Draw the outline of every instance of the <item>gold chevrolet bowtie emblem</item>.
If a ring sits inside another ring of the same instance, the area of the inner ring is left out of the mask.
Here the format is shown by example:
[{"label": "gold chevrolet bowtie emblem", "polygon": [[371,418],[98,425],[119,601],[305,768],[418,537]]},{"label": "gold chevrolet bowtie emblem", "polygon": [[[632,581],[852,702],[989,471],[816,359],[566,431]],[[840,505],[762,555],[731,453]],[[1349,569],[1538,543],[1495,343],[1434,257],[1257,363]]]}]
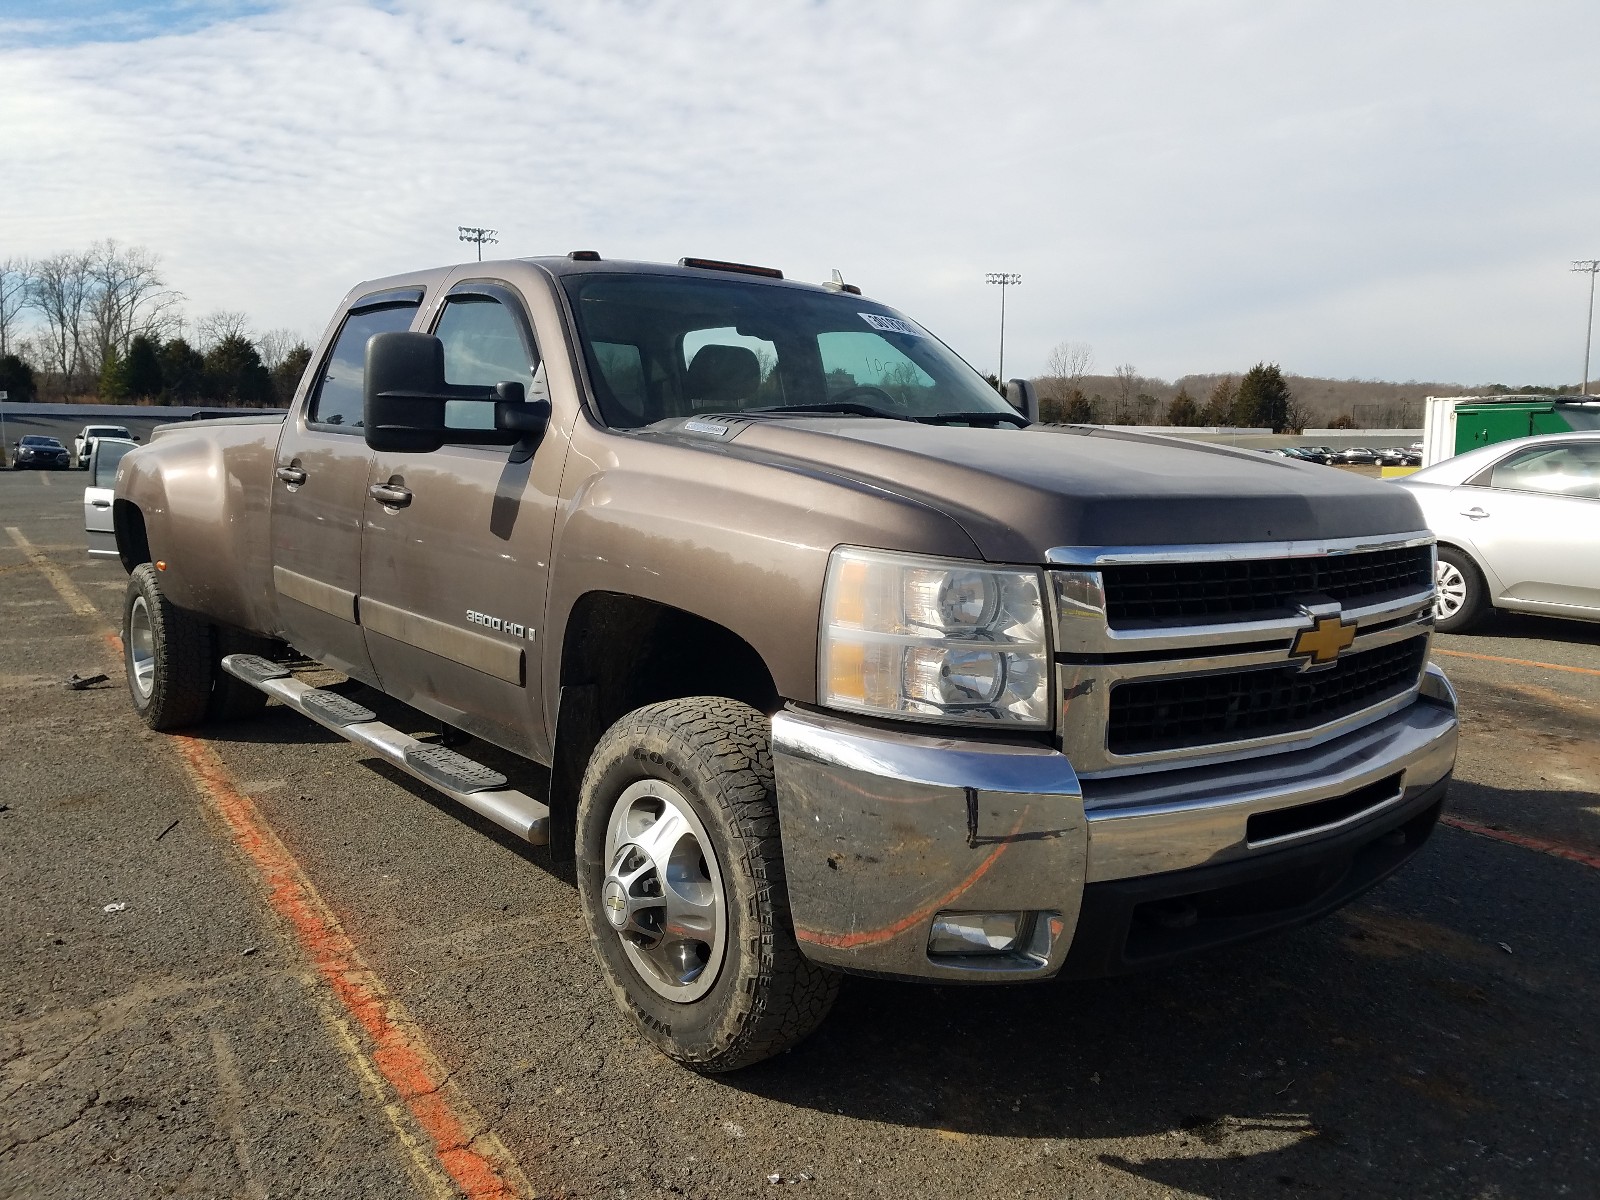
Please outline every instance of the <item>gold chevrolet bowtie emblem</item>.
[{"label": "gold chevrolet bowtie emblem", "polygon": [[1351,646],[1356,636],[1356,626],[1354,622],[1345,623],[1339,615],[1319,617],[1311,628],[1300,631],[1295,638],[1291,652],[1291,657],[1308,656],[1313,665],[1327,665],[1336,661],[1340,653]]}]

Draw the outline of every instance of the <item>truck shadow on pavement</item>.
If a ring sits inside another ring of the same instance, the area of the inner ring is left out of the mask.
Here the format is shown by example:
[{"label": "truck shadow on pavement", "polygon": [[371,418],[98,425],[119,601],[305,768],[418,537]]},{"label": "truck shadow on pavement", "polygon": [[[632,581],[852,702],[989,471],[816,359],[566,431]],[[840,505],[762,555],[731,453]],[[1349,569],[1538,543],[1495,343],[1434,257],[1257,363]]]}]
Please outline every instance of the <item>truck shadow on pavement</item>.
[{"label": "truck shadow on pavement", "polygon": [[[1231,1200],[1308,1190],[1324,1195],[1526,1194],[1590,1188],[1597,1126],[1592,1067],[1600,1046],[1594,1021],[1600,976],[1589,949],[1600,932],[1600,879],[1592,870],[1443,829],[1425,855],[1353,907],[1307,929],[1158,974],[1000,989],[933,988],[852,979],[827,1025],[790,1055],[723,1080],[727,1085],[786,1103],[863,1120],[935,1129],[951,1142],[982,1138],[1028,1139],[1045,1179],[1051,1159],[1095,1157],[1101,1164],[1173,1188]],[[1537,1185],[1520,1172],[1539,1162]]]}]

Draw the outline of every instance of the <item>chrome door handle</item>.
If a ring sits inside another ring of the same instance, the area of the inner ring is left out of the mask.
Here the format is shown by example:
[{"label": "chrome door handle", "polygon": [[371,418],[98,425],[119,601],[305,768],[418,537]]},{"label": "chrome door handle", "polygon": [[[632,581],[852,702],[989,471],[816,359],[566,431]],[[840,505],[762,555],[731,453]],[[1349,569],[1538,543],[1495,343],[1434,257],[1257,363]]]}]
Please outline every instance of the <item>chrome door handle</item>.
[{"label": "chrome door handle", "polygon": [[1465,516],[1476,521],[1491,515],[1480,507],[1475,507],[1471,509],[1462,511],[1461,515]]},{"label": "chrome door handle", "polygon": [[394,507],[405,507],[411,502],[413,493],[404,486],[389,484],[374,484],[369,487],[368,492],[370,496],[386,505]]},{"label": "chrome door handle", "polygon": [[276,475],[278,479],[292,486],[303,484],[307,478],[306,471],[297,467],[285,465],[276,467]]}]

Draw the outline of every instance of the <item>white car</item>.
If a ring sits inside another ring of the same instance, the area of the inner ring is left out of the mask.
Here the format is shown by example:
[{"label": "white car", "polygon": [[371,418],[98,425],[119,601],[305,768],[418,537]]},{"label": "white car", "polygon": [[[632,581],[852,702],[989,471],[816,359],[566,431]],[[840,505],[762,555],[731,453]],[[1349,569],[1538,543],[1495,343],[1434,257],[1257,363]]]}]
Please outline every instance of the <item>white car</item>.
[{"label": "white car", "polygon": [[94,424],[86,425],[74,439],[73,448],[73,463],[79,470],[89,467],[90,458],[95,440],[101,438],[112,438],[132,441],[136,441],[126,427]]},{"label": "white car", "polygon": [[98,558],[119,558],[114,529],[114,488],[118,467],[124,455],[136,447],[134,440],[101,436],[94,439],[89,460],[90,476],[82,498],[89,557]]},{"label": "white car", "polygon": [[1495,443],[1453,457],[1393,482],[1414,495],[1438,541],[1436,617],[1440,632],[1459,632],[1467,629],[1493,608],[1588,620],[1600,620],[1600,431],[1541,435]]}]

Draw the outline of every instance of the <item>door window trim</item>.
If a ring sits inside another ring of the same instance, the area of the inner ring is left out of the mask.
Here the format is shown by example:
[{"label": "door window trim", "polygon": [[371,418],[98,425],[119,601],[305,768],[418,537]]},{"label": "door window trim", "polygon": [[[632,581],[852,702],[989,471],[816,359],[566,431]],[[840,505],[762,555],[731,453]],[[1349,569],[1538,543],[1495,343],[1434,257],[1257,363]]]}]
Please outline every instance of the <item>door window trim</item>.
[{"label": "door window trim", "polygon": [[329,365],[351,318],[386,308],[411,308],[413,324],[425,298],[425,287],[416,286],[388,289],[363,295],[347,307],[339,322],[338,327],[319,360],[316,381],[306,392],[299,411],[300,420],[306,429],[324,433],[359,435],[363,432],[361,426],[315,420],[311,415],[313,408],[320,400]]}]

